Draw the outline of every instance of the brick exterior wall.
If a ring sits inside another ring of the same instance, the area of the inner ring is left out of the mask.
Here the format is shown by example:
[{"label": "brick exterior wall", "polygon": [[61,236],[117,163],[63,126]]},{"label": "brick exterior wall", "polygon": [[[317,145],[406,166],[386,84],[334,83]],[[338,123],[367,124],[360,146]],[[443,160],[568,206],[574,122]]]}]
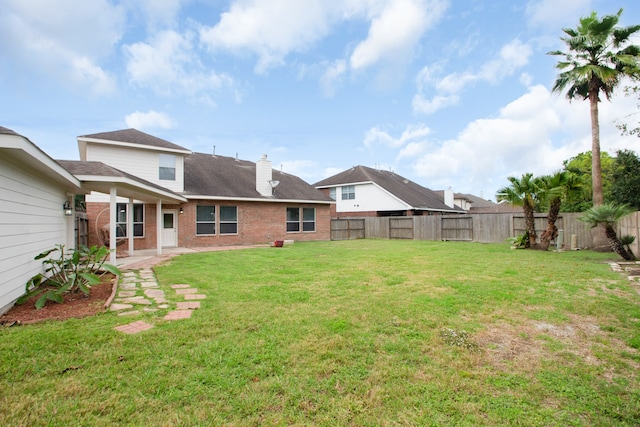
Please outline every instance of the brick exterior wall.
[{"label": "brick exterior wall", "polygon": [[[163,205],[162,209],[178,211],[182,207],[184,213],[177,215],[178,240],[177,245],[181,247],[197,247],[235,245],[245,245],[267,243],[277,240],[311,241],[322,240],[330,240],[330,222],[331,216],[330,207],[335,205],[318,204],[261,202],[218,201],[200,200],[180,205]],[[89,220],[89,245],[103,245],[100,235],[108,236],[109,218],[109,203],[87,202],[87,213]],[[314,208],[316,215],[316,232],[286,232],[286,213],[287,207]],[[144,237],[134,237],[134,250],[151,249],[156,248],[156,204],[144,204]],[[209,236],[196,236],[196,205],[216,205],[216,234]],[[219,235],[220,228],[218,220],[221,206],[237,206],[238,234]],[[118,252],[126,252],[128,248],[127,239],[121,239],[122,243],[118,247]],[[107,230],[107,234],[101,230]]]}]

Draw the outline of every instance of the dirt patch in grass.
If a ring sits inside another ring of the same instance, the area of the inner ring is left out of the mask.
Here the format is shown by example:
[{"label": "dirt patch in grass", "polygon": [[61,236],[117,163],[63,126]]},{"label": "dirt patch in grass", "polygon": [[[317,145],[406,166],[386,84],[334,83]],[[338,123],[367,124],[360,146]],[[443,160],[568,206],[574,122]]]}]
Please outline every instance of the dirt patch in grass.
[{"label": "dirt patch in grass", "polygon": [[113,287],[115,280],[115,276],[109,274],[104,276],[101,284],[92,286],[89,295],[86,295],[81,292],[77,293],[69,293],[64,296],[64,303],[60,304],[49,300],[41,310],[35,309],[35,303],[37,296],[32,298],[21,305],[16,305],[6,313],[0,317],[0,324],[4,325],[25,324],[33,323],[46,320],[63,320],[71,318],[80,318],[94,315],[105,310],[105,303],[112,293]]}]

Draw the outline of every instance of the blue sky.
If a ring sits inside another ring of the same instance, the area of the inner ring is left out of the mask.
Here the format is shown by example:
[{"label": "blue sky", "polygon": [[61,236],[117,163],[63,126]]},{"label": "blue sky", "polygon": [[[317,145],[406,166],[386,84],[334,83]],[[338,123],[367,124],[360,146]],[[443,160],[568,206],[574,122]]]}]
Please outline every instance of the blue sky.
[{"label": "blue sky", "polygon": [[[129,0],[2,0],[0,35],[0,124],[28,137],[55,159],[78,159],[76,136],[133,127],[198,152],[210,152],[255,161],[267,153],[275,167],[312,183],[359,164],[393,171],[433,190],[448,188],[493,199],[509,175],[550,173],[562,167],[562,161],[590,149],[590,127],[587,101],[568,102],[564,96],[550,93],[556,73],[556,59],[545,52],[561,48],[562,27],[576,27],[579,18],[594,10],[603,15],[625,8],[620,25],[640,24],[640,3],[636,0],[389,0]],[[627,148],[638,152],[639,138],[621,136],[614,123],[637,111],[637,99],[620,96],[601,103],[601,144],[604,152]]]}]

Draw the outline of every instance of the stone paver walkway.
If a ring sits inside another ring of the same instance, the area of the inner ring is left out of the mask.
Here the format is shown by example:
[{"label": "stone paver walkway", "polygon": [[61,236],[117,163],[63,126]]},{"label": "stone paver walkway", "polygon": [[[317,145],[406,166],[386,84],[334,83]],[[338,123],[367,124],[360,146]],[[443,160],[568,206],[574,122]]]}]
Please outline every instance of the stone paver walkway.
[{"label": "stone paver walkway", "polygon": [[[160,287],[150,266],[136,270],[127,271],[122,274],[115,297],[109,307],[110,311],[118,312],[118,316],[130,316],[139,314],[143,312],[153,312],[170,308],[171,304],[166,297],[165,291]],[[192,311],[200,308],[200,301],[176,302],[176,309],[168,312],[162,319],[169,321],[191,318]],[[199,294],[198,290],[187,284],[178,284],[171,287],[176,294],[187,299],[196,299],[201,300],[206,298],[206,294]],[[140,320],[114,328],[118,331],[129,334],[135,334],[152,328],[155,326]]]}]

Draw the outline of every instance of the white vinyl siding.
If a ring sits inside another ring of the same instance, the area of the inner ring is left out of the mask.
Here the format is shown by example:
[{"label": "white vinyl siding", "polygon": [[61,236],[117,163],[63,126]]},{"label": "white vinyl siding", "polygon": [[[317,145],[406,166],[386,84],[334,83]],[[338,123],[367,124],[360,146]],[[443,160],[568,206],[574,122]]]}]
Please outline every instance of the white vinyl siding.
[{"label": "white vinyl siding", "polygon": [[118,169],[173,191],[178,192],[184,191],[184,156],[179,154],[175,155],[175,181],[165,180],[159,179],[160,157],[161,152],[156,150],[134,149],[134,148],[87,143],[87,160],[92,161],[99,161]]},{"label": "white vinyl siding", "polygon": [[33,260],[36,255],[59,244],[73,246],[73,242],[67,242],[68,234],[67,226],[72,223],[72,217],[64,217],[63,204],[66,199],[66,192],[55,185],[45,176],[40,176],[13,164],[0,156],[0,215],[2,219],[0,226],[0,291],[0,310],[23,294],[26,282],[33,276],[43,271],[41,260]]},{"label": "white vinyl siding", "polygon": [[355,185],[355,191],[357,195],[357,200],[343,200],[340,196],[336,202],[336,212],[357,212],[380,211],[405,210],[411,207],[375,184],[369,183],[365,184]]}]

